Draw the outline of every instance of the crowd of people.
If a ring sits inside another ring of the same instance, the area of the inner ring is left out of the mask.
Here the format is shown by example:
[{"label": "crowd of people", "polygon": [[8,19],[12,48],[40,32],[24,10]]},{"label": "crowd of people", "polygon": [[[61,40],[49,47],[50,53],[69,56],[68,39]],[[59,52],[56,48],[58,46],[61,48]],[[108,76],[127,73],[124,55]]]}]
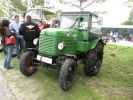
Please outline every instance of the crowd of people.
[{"label": "crowd of people", "polygon": [[2,36],[2,42],[4,46],[4,52],[5,56],[4,65],[3,67],[6,69],[11,69],[14,67],[11,64],[12,57],[12,53],[14,48],[16,49],[17,58],[20,58],[21,52],[27,48],[33,48],[36,46],[33,43],[33,41],[34,39],[39,37],[40,31],[44,28],[46,28],[50,26],[47,24],[45,24],[40,21],[40,23],[38,24],[34,23],[32,20],[31,16],[28,15],[23,22],[20,22],[20,19],[18,15],[17,14],[14,18],[14,21],[10,22],[9,20],[1,20],[0,25],[0,36]]},{"label": "crowd of people", "polygon": [[0,20],[0,37],[2,37],[2,41],[0,41],[4,46],[4,55],[5,53],[4,68],[7,69],[11,69],[14,67],[11,64],[12,57],[14,49],[15,49],[17,58],[19,59],[22,52],[26,50],[28,48],[35,48],[36,46],[35,44],[34,46],[33,40],[39,37],[41,30],[46,28],[53,27],[51,28],[56,28],[60,26],[60,21],[56,19],[52,20],[51,24],[49,24],[44,21],[39,21],[38,23],[34,23],[31,16],[30,15],[24,16],[23,17],[23,21],[20,21],[20,17],[19,15],[15,15],[13,21],[5,20],[4,19]]}]

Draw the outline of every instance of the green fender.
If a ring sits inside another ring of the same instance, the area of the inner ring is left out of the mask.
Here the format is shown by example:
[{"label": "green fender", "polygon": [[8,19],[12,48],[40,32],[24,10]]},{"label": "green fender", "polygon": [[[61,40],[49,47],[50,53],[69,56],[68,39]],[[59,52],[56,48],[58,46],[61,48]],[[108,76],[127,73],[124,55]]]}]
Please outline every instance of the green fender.
[{"label": "green fender", "polygon": [[99,41],[100,42],[104,44],[102,39],[98,38],[100,39],[93,40],[90,44],[90,49],[92,49],[96,48],[96,47]]},{"label": "green fender", "polygon": [[88,41],[89,42],[79,41],[77,44],[77,50],[79,53],[82,52],[87,52],[89,50],[94,49],[99,41],[102,42],[102,39],[94,39],[96,40]]}]

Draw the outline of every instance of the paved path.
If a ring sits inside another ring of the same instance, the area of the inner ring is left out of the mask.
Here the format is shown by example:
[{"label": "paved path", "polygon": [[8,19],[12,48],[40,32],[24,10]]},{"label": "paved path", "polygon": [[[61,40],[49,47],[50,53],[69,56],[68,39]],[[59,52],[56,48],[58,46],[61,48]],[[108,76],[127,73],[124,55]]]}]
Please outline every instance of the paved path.
[{"label": "paved path", "polygon": [[5,78],[4,80],[4,74],[6,71],[7,70],[2,70],[2,65],[1,67],[2,64],[0,60],[0,100],[17,100],[15,96],[11,90],[8,86],[8,84],[6,80]]}]

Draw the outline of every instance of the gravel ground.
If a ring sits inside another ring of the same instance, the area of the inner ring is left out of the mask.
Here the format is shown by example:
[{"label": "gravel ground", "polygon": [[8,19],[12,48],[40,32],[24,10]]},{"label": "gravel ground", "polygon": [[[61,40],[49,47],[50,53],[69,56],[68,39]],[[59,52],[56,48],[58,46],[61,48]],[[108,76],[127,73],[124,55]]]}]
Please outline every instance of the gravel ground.
[{"label": "gravel ground", "polygon": [[1,69],[0,70],[0,100],[17,100],[16,97],[12,92],[8,86],[8,84],[4,78],[3,75],[6,71],[5,71]]}]

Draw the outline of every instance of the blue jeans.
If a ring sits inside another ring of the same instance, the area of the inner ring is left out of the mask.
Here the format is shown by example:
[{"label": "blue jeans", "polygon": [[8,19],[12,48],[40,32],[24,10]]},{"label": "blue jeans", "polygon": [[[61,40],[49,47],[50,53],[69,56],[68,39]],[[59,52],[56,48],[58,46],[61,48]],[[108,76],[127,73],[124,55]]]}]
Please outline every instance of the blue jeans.
[{"label": "blue jeans", "polygon": [[14,45],[7,45],[9,46],[5,46],[5,50],[6,54],[5,55],[4,67],[6,68],[10,68],[11,66],[12,53],[13,51]]},{"label": "blue jeans", "polygon": [[16,35],[16,47],[17,51],[16,49],[17,56],[20,56],[20,54],[23,48],[25,48],[25,44],[24,41],[23,36],[19,35]]}]

